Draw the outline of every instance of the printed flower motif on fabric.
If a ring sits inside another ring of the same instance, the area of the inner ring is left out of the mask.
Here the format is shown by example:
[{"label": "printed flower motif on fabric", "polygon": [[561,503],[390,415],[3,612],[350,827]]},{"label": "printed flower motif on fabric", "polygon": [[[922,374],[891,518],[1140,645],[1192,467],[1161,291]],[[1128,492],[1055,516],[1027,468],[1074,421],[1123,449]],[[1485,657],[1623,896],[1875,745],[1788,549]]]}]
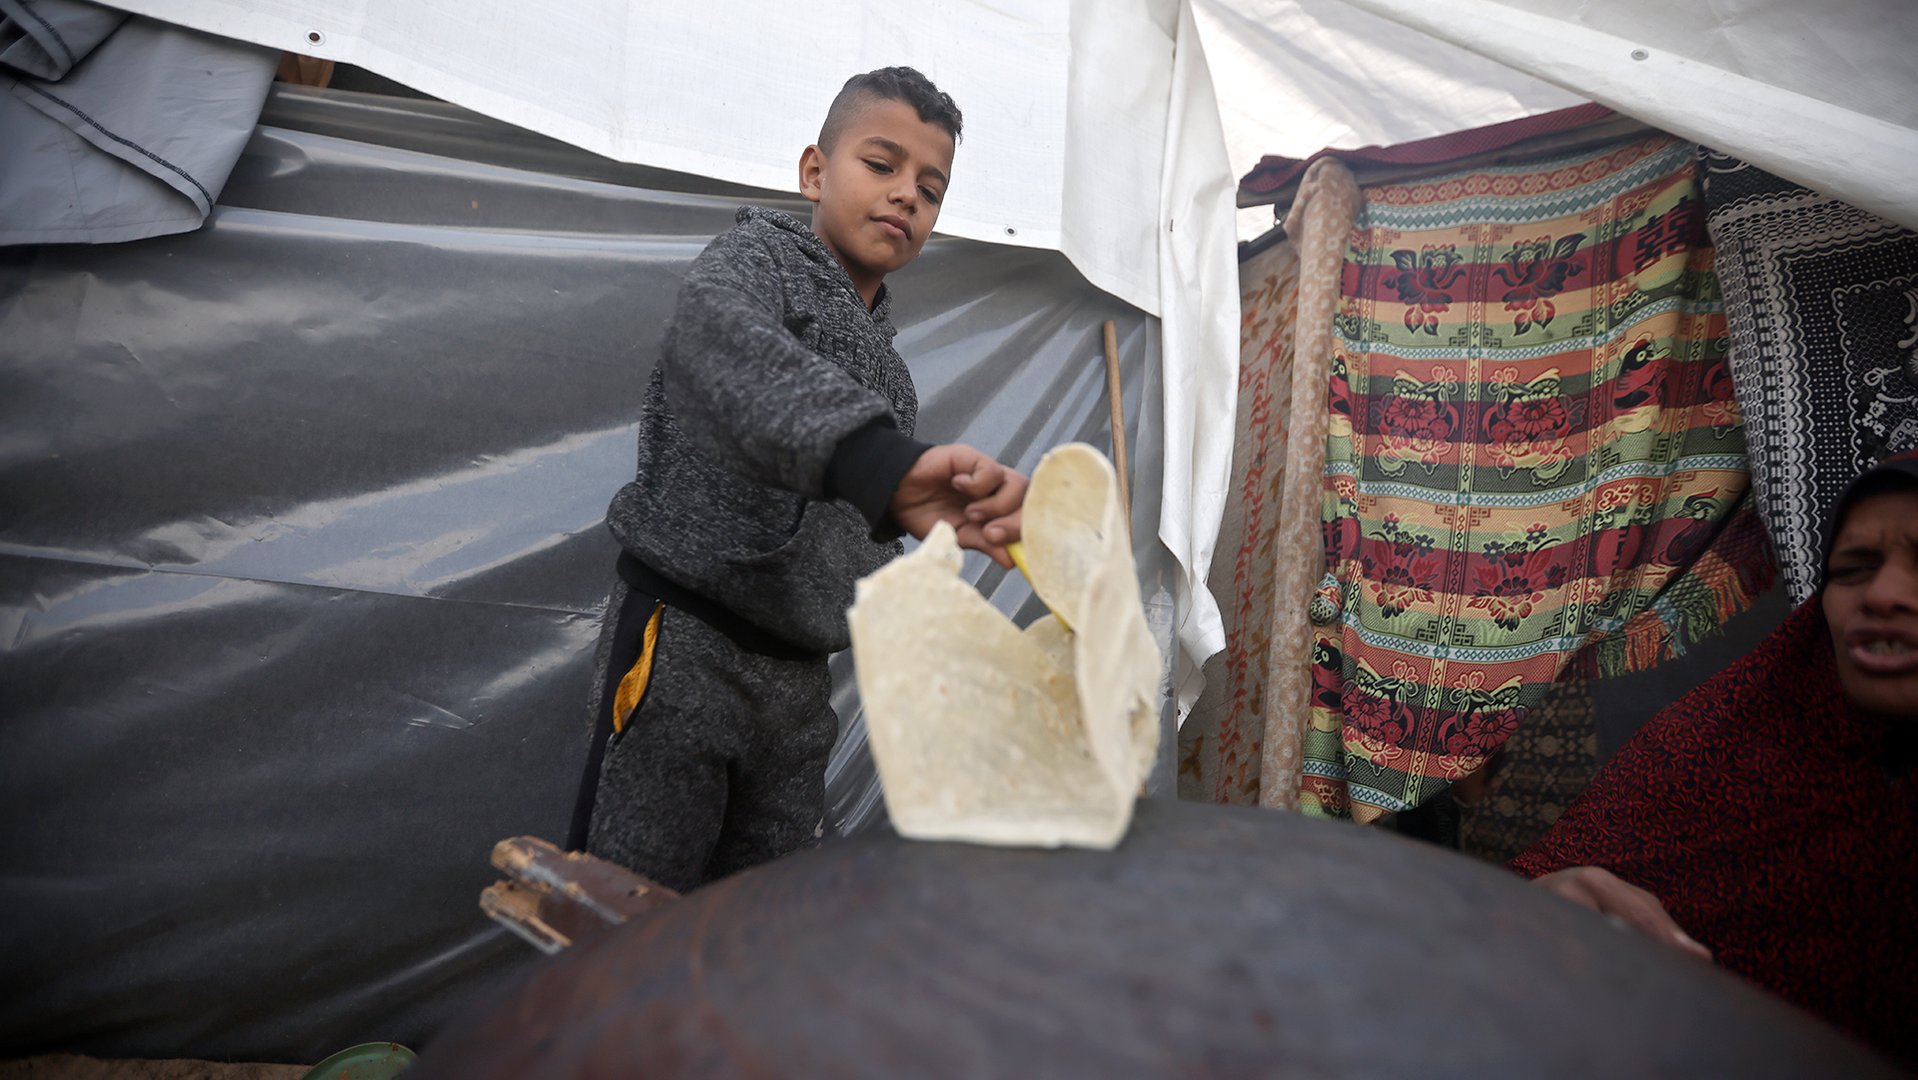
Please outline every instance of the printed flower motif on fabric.
[{"label": "printed flower motif on fabric", "polygon": [[1428,533],[1414,532],[1403,528],[1397,515],[1387,513],[1381,526],[1372,535],[1384,543],[1385,558],[1363,558],[1365,578],[1372,588],[1381,613],[1388,618],[1397,616],[1416,604],[1433,602],[1434,587],[1440,561],[1432,556],[1437,540]]},{"label": "printed flower motif on fabric", "polygon": [[1523,682],[1516,676],[1493,688],[1486,688],[1484,670],[1467,671],[1447,690],[1445,707],[1436,708],[1416,703],[1424,689],[1416,672],[1402,661],[1394,662],[1392,675],[1382,676],[1361,660],[1343,697],[1348,749],[1356,756],[1376,766],[1390,767],[1416,750],[1430,755],[1436,774],[1455,780],[1476,771],[1522,724],[1529,710],[1519,703]]},{"label": "printed flower motif on fabric", "polygon": [[1391,675],[1382,675],[1362,659],[1353,667],[1342,697],[1348,748],[1365,760],[1377,765],[1388,765],[1409,755],[1417,737],[1420,716],[1424,710],[1413,704],[1414,698],[1422,689],[1416,672],[1403,660],[1393,661]]},{"label": "printed flower motif on fabric", "polygon": [[1716,497],[1719,490],[1715,488],[1691,495],[1684,500],[1674,519],[1685,523],[1672,533],[1663,550],[1654,561],[1673,567],[1688,566],[1704,552],[1724,515],[1724,503]]},{"label": "printed flower motif on fabric", "polygon": [[1736,400],[1734,379],[1729,362],[1722,356],[1709,363],[1703,377],[1706,399],[1702,407],[1702,414],[1711,426],[1713,439],[1721,440],[1736,432],[1742,433],[1743,418],[1741,408]]},{"label": "printed flower motif on fabric", "polygon": [[1335,349],[1330,362],[1330,375],[1328,393],[1328,438],[1348,439],[1352,436],[1353,397],[1350,386],[1348,361],[1342,351]]},{"label": "printed flower motif on fabric", "polygon": [[1460,427],[1458,408],[1450,401],[1457,396],[1459,382],[1452,368],[1441,366],[1434,369],[1434,379],[1421,383],[1402,370],[1394,376],[1392,395],[1380,409],[1378,467],[1388,475],[1397,476],[1404,472],[1406,464],[1416,462],[1429,474],[1433,473]]},{"label": "printed flower motif on fabric", "polygon": [[1494,271],[1497,277],[1512,288],[1502,295],[1507,310],[1515,313],[1514,330],[1521,335],[1535,326],[1548,327],[1557,313],[1552,299],[1564,290],[1570,277],[1583,273],[1584,268],[1574,258],[1586,235],[1575,233],[1557,239],[1547,236],[1516,242],[1503,258],[1507,265]]},{"label": "printed flower motif on fabric", "polygon": [[1568,439],[1575,425],[1583,424],[1584,407],[1578,402],[1568,403],[1562,395],[1559,369],[1554,368],[1525,383],[1520,381],[1517,367],[1497,369],[1486,387],[1488,403],[1482,422],[1488,456],[1506,479],[1520,468],[1531,470],[1533,482],[1541,486],[1558,479],[1574,456]]},{"label": "printed flower motif on fabric", "polygon": [[1641,336],[1628,348],[1621,361],[1619,374],[1612,383],[1615,434],[1627,434],[1647,431],[1657,426],[1666,395],[1670,366],[1670,350],[1662,341],[1650,336]]},{"label": "printed flower motif on fabric", "polygon": [[1386,698],[1363,692],[1353,692],[1344,702],[1345,713],[1349,723],[1364,732],[1388,742],[1398,742],[1408,731],[1394,719],[1393,702]]},{"label": "printed flower motif on fabric", "polygon": [[1359,524],[1356,481],[1349,475],[1328,477],[1322,504],[1321,535],[1326,573],[1340,581],[1355,580],[1360,570],[1359,560],[1362,537]]},{"label": "printed flower motif on fabric", "polygon": [[1336,575],[1328,572],[1322,576],[1308,605],[1308,621],[1315,626],[1327,626],[1338,620],[1344,609],[1344,596],[1343,589]]},{"label": "printed flower motif on fabric", "polygon": [[1348,731],[1356,736],[1357,750],[1362,757],[1374,763],[1388,765],[1410,754],[1406,747],[1415,728],[1415,717],[1411,707],[1402,702],[1363,691],[1354,691],[1345,697],[1345,713]]},{"label": "printed flower motif on fabric", "polygon": [[1597,491],[1588,546],[1587,576],[1604,588],[1616,572],[1639,567],[1648,530],[1655,517],[1663,486],[1656,480],[1614,482]]},{"label": "printed flower motif on fabric", "polygon": [[1517,630],[1522,620],[1531,616],[1536,606],[1543,602],[1545,590],[1561,588],[1567,579],[1567,567],[1553,558],[1553,548],[1546,526],[1534,523],[1517,539],[1487,541],[1483,548],[1484,560],[1476,568],[1477,588],[1467,607],[1485,610],[1497,626],[1509,631]]},{"label": "printed flower motif on fabric", "polygon": [[[1307,754],[1320,760],[1340,760],[1345,728],[1343,700],[1345,692],[1344,661],[1336,629],[1315,628],[1311,662],[1311,702],[1304,744]],[[1304,812],[1340,816],[1349,813],[1345,780],[1307,774],[1300,778],[1300,807]]]},{"label": "printed flower motif on fabric", "polygon": [[1487,687],[1487,672],[1482,669],[1471,669],[1459,675],[1447,690],[1447,702],[1457,716],[1443,721],[1438,728],[1438,736],[1447,753],[1482,756],[1498,746],[1524,719],[1527,709],[1519,703],[1524,681],[1516,675],[1493,687]]},{"label": "printed flower motif on fabric", "polygon": [[1474,772],[1479,765],[1516,732],[1521,725],[1525,710],[1518,708],[1472,714],[1441,728],[1440,736],[1447,755],[1457,759],[1462,773]]},{"label": "printed flower motif on fabric", "polygon": [[1449,310],[1454,298],[1452,290],[1466,272],[1455,244],[1425,245],[1416,253],[1408,249],[1396,250],[1390,253],[1398,272],[1385,276],[1385,284],[1397,290],[1401,302],[1405,304],[1404,323],[1409,331],[1438,335],[1439,315]]},{"label": "printed flower motif on fabric", "polygon": [[1312,651],[1312,706],[1315,723],[1323,730],[1338,731],[1344,707],[1345,680],[1343,672],[1343,653],[1333,639],[1323,634],[1317,634],[1315,638]]}]

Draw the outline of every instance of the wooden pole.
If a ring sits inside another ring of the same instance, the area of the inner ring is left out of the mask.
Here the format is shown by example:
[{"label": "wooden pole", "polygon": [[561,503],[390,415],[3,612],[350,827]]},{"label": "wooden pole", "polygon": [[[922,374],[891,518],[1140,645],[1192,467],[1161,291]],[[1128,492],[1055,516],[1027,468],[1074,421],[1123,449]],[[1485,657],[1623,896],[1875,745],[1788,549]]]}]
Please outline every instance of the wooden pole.
[{"label": "wooden pole", "polygon": [[1122,510],[1129,530],[1132,522],[1130,507],[1129,488],[1122,391],[1115,320],[1105,320],[1103,329],[1104,349],[1112,435],[1112,460],[1117,477]]}]

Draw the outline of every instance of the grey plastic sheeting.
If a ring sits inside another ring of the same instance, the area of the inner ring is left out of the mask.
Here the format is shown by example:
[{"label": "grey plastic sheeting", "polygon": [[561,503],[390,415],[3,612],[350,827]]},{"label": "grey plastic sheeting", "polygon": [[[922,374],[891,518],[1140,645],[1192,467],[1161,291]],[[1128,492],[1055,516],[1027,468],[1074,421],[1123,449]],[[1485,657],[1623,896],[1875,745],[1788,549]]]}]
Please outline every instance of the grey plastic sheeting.
[{"label": "grey plastic sheeting", "polygon": [[[531,950],[479,916],[491,845],[507,835],[563,835],[586,747],[590,655],[616,552],[601,515],[633,467],[633,426],[656,342],[684,267],[741,201],[723,186],[609,162],[437,103],[279,88],[205,230],[117,246],[16,248],[0,254],[0,809],[0,1057],[62,1048],[115,1056],[186,1056],[307,1062],[364,1039],[421,1043],[470,992],[531,960]],[[1030,469],[1046,447],[1076,439],[1108,445],[1100,322],[1118,319],[1135,484],[1135,539],[1148,596],[1169,565],[1153,537],[1160,461],[1157,323],[1086,284],[1059,254],[937,238],[896,281],[899,344],[919,383],[923,437],[966,440]],[[831,826],[841,833],[883,817],[856,721],[831,765]],[[1039,609],[1023,582],[973,555],[966,568],[996,606],[1025,620]],[[837,660],[842,718],[856,720],[849,666]]]},{"label": "grey plastic sheeting", "polygon": [[277,50],[207,35],[76,0],[0,0],[0,148],[0,244],[125,241],[194,230],[202,225],[253,130],[280,55]]}]

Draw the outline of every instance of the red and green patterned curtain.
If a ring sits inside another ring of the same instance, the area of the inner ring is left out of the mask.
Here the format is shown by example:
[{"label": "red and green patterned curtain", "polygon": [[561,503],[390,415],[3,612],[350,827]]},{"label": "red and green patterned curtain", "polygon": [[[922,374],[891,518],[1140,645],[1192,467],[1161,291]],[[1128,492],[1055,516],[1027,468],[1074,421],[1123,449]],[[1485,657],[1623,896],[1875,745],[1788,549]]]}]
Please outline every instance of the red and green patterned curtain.
[{"label": "red and green patterned curtain", "polygon": [[1660,136],[1545,161],[1472,169],[1420,182],[1369,187],[1346,248],[1334,343],[1323,511],[1327,574],[1312,605],[1314,688],[1300,794],[1304,812],[1368,820],[1416,806],[1485,766],[1571,663],[1604,673],[1644,669],[1746,607],[1770,574],[1770,553],[1751,504],[1744,434],[1727,363],[1727,332],[1691,144]]}]

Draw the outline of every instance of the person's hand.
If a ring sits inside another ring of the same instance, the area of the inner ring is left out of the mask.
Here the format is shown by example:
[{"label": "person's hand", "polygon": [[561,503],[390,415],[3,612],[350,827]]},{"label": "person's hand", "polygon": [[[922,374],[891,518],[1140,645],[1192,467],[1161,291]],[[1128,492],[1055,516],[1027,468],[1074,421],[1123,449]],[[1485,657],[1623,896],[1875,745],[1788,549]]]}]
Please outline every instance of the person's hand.
[{"label": "person's hand", "polygon": [[1656,941],[1705,960],[1711,960],[1710,950],[1692,938],[1674,921],[1654,895],[1617,877],[1609,871],[1597,866],[1578,866],[1539,876],[1533,883],[1623,924]]},{"label": "person's hand", "polygon": [[960,444],[938,444],[922,454],[902,478],[889,504],[889,513],[901,528],[916,538],[923,538],[940,520],[954,526],[960,546],[983,552],[1004,568],[1013,566],[1004,545],[1021,537],[1021,509],[1027,486],[1027,477],[973,448]]}]

